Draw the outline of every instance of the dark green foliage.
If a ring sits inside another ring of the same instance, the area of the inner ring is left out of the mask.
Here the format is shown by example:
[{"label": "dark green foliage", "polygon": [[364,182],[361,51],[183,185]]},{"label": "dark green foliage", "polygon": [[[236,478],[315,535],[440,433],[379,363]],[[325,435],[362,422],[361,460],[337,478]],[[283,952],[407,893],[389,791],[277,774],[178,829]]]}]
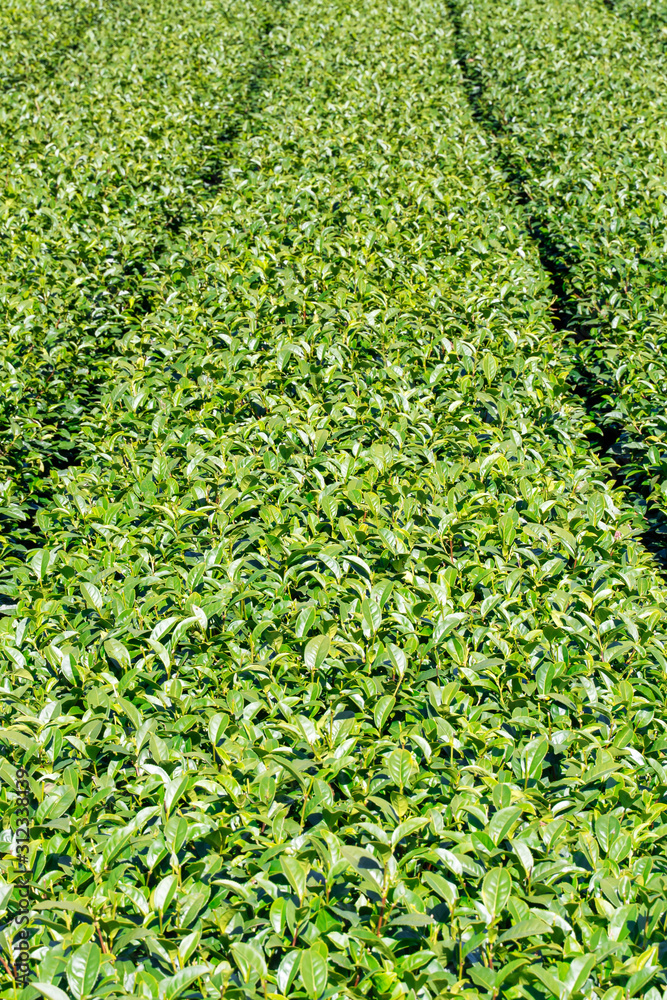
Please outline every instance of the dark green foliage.
[{"label": "dark green foliage", "polygon": [[[487,137],[470,115],[444,6],[431,0],[384,5],[294,1],[286,8],[215,7],[193,0],[180,8],[147,1],[108,9],[76,59],[39,83],[50,135],[61,127],[88,146],[30,147],[22,129],[3,152],[16,175],[13,213],[26,216],[25,233],[7,225],[6,380],[19,387],[7,412],[2,646],[4,862],[8,878],[15,768],[30,769],[35,808],[31,856],[38,907],[31,945],[40,983],[23,996],[206,997],[573,997],[661,996],[665,903],[665,586],[639,541],[639,519],[588,445],[589,420],[569,386],[571,353],[552,324],[550,283]],[[76,78],[88,80],[90,104],[78,94],[58,117]],[[1,882],[1,903],[11,913],[17,903]],[[0,934],[4,956],[13,954],[10,928]]]},{"label": "dark green foliage", "polygon": [[667,4],[662,0],[609,0],[608,6],[616,13],[626,18],[643,31],[648,39],[664,46],[667,42]]}]

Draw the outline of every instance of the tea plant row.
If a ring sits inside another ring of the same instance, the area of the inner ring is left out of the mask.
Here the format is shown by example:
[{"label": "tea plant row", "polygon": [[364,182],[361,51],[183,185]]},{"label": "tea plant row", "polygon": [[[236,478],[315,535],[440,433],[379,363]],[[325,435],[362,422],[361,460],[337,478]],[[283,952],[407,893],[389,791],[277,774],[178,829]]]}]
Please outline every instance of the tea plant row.
[{"label": "tea plant row", "polygon": [[627,481],[665,511],[667,491],[667,461],[665,449],[665,329],[667,314],[665,291],[665,212],[664,193],[667,93],[659,4],[627,3],[513,2],[455,2],[451,5],[461,29],[460,55],[464,58],[479,114],[491,125],[506,163],[561,292],[561,320],[571,337],[574,369],[571,380],[595,416],[599,443],[624,469]]}]

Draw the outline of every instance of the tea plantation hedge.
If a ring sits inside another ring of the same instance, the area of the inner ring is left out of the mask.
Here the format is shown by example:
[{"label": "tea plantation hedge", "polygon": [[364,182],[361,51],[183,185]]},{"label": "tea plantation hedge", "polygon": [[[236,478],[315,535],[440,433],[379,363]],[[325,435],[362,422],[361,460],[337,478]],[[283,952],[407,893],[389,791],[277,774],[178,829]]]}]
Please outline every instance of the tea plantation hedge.
[{"label": "tea plantation hedge", "polygon": [[[139,324],[161,286],[160,256],[169,254],[174,233],[198,216],[198,198],[216,172],[225,137],[244,108],[261,60],[260,37],[272,15],[269,10],[220,8],[213,18],[210,5],[195,3],[183,9],[184,29],[168,4],[138,2],[102,5],[61,23],[61,11],[30,4],[33,24],[24,16],[6,59],[5,87],[0,102],[4,140],[0,168],[7,189],[2,210],[2,297],[7,342],[3,352],[3,437],[12,444],[3,450],[2,466],[13,475],[7,489],[38,489],[42,474],[75,460],[81,445],[77,439],[81,414],[106,376],[99,368],[112,345]],[[60,29],[48,34],[43,49],[30,53],[34,41],[51,17]]]},{"label": "tea plantation hedge", "polygon": [[572,336],[575,365],[572,382],[596,416],[600,444],[625,468],[626,480],[665,511],[667,492],[664,349],[666,316],[665,281],[665,188],[667,88],[662,29],[664,9],[659,3],[621,2],[605,5],[594,2],[489,2],[453,0],[452,9],[460,31],[459,53],[464,60],[478,114],[492,126],[500,151],[560,291],[561,322]]},{"label": "tea plantation hedge", "polygon": [[[584,363],[554,320],[552,281],[497,142],[473,105],[459,65],[461,23],[440,0],[265,3],[138,0],[94,7],[25,4],[26,20],[7,22],[7,79],[0,95],[8,193],[3,210],[3,359],[2,802],[3,997],[247,997],[498,998],[664,996],[667,675],[664,579],[640,540],[645,523],[589,442],[596,428],[575,390]],[[17,984],[17,856],[31,875],[30,986]],[[13,840],[21,767],[30,775],[31,836],[27,858]],[[646,320],[645,344],[658,343],[657,322]]]}]

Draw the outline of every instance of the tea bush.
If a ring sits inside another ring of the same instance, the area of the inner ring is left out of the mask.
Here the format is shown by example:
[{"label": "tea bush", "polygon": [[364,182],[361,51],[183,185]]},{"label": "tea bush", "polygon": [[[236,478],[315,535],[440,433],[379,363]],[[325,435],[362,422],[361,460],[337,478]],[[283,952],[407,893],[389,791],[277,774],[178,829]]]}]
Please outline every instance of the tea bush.
[{"label": "tea bush", "polygon": [[[666,311],[664,252],[665,215],[664,194],[667,94],[663,48],[655,43],[659,33],[637,31],[630,21],[596,2],[462,2],[454,0],[453,7],[461,32],[460,46],[480,116],[491,123],[503,156],[561,292],[561,321],[571,334],[575,364],[572,383],[583,396],[601,432],[598,440],[625,470],[627,483],[642,490],[664,510],[667,502],[664,402],[666,390],[664,356]],[[632,3],[626,7],[643,11],[644,5]]]},{"label": "tea bush", "polygon": [[[4,855],[1,906],[13,914],[11,825],[17,767],[28,769],[34,810],[29,859],[35,898],[30,944],[36,977],[24,997],[392,997],[661,997],[665,901],[665,584],[638,537],[643,523],[588,443],[591,421],[571,387],[573,354],[553,321],[551,283],[488,134],[472,115],[456,58],[454,29],[440,0],[370,4],[327,0],[261,8],[191,0],[179,10],[145,1],[106,9],[77,52],[39,79],[44,131],[30,140],[23,123],[5,147],[14,194],[6,219],[6,423],[2,647]],[[9,923],[0,935],[9,980],[18,944]]]}]

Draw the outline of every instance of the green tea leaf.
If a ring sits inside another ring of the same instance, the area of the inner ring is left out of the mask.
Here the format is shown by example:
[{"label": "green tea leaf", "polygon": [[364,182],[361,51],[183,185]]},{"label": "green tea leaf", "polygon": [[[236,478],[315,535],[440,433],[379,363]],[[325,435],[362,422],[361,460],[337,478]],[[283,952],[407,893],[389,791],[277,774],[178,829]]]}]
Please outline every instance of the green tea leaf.
[{"label": "green tea leaf", "polygon": [[101,612],[104,606],[104,601],[100,592],[96,586],[89,582],[84,582],[80,584],[81,592],[88,607],[96,611]]},{"label": "green tea leaf", "polygon": [[307,668],[311,671],[315,671],[320,668],[329,652],[331,644],[329,637],[326,635],[319,635],[310,640],[305,647],[304,656],[304,661]]},{"label": "green tea leaf", "polygon": [[161,1000],[174,1000],[195,981],[202,978],[209,970],[206,965],[201,964],[181,969],[173,975],[160,982],[160,996]]},{"label": "green tea leaf", "polygon": [[395,698],[390,695],[385,695],[378,700],[374,710],[374,720],[377,729],[381,732],[387,718],[392,711],[395,705]]},{"label": "green tea leaf", "polygon": [[408,786],[411,781],[413,773],[416,769],[416,764],[412,755],[409,751],[403,750],[394,750],[387,758],[387,768],[390,778],[399,786],[401,793],[404,787]]},{"label": "green tea leaf", "polygon": [[319,951],[312,947],[303,951],[300,962],[300,976],[307,993],[314,1000],[322,996],[327,986],[328,978],[328,970],[326,961]]},{"label": "green tea leaf", "polygon": [[507,905],[512,891],[512,879],[508,870],[503,868],[494,868],[485,875],[482,885],[482,899],[487,910],[492,918],[499,916]]},{"label": "green tea leaf", "polygon": [[88,942],[73,951],[67,963],[66,971],[69,988],[76,1000],[80,1000],[92,995],[99,975],[101,960],[100,948],[93,942]]},{"label": "green tea leaf", "polygon": [[232,945],[232,954],[235,961],[240,972],[244,983],[248,983],[253,972],[257,974],[263,981],[266,978],[267,972],[266,962],[262,954],[257,947],[251,944],[242,942],[234,942]]},{"label": "green tea leaf", "polygon": [[124,644],[112,638],[105,641],[104,646],[108,656],[114,659],[125,669],[130,669],[132,664],[131,656]]}]

